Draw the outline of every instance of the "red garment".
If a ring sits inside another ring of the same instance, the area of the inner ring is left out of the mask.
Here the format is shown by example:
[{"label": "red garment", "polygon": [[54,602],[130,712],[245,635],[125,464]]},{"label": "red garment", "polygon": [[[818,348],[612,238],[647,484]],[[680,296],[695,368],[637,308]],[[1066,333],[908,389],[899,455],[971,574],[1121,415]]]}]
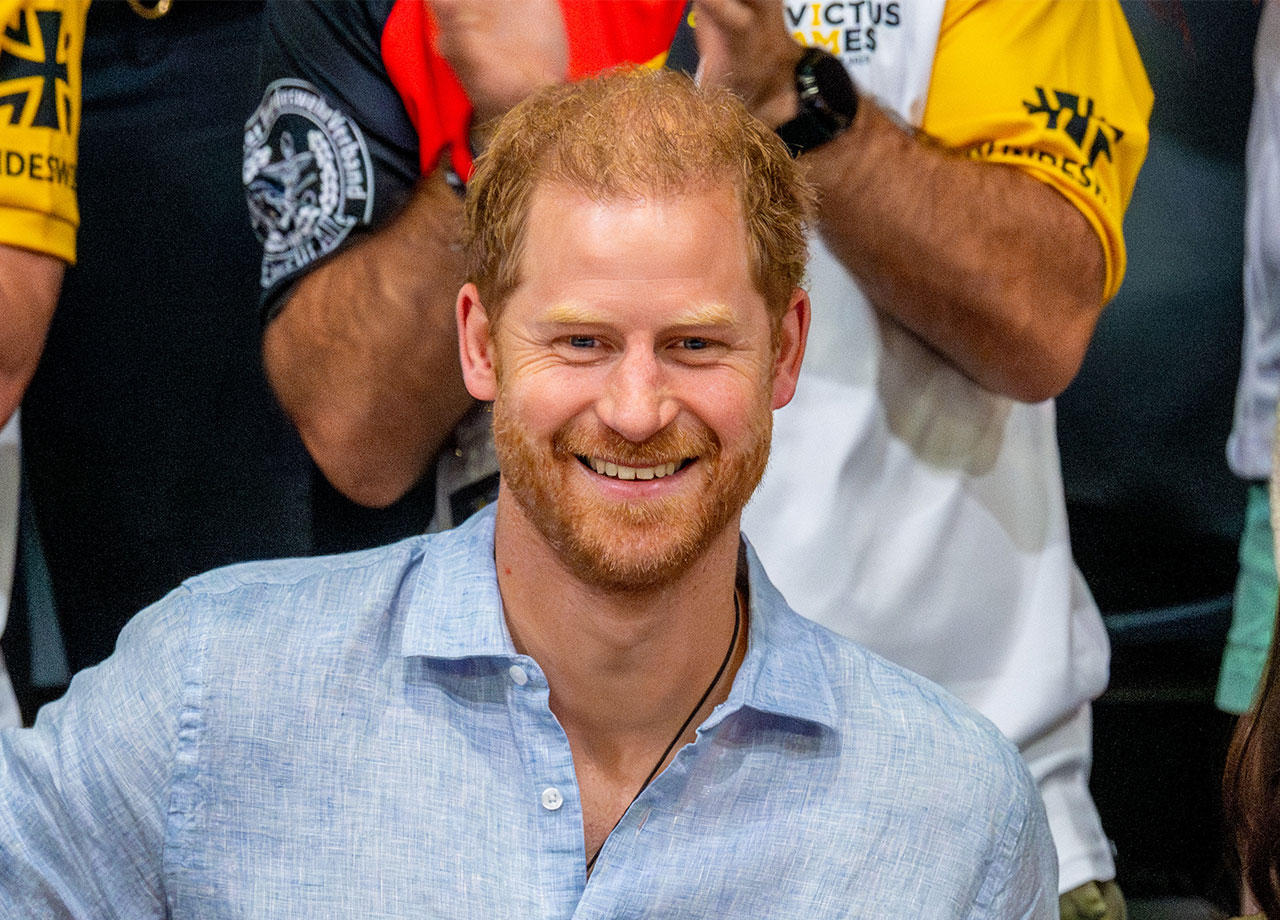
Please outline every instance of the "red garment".
[{"label": "red garment", "polygon": [[[419,136],[420,167],[424,174],[434,168],[444,146],[451,146],[451,162],[456,172],[465,179],[472,171],[468,139],[472,107],[451,67],[435,50],[436,25],[428,6],[420,0],[398,0],[389,15],[381,39],[383,62]],[[685,5],[684,0],[560,0],[569,48],[569,76],[573,80],[625,62],[646,63],[663,58],[673,38]]]}]

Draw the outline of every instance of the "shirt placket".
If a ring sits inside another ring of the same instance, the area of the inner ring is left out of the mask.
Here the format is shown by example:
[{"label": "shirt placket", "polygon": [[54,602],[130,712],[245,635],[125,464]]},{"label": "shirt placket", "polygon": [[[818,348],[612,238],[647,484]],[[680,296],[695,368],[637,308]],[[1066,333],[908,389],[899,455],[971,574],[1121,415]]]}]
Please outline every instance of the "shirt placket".
[{"label": "shirt placket", "polygon": [[543,902],[543,916],[550,918],[568,918],[572,916],[585,887],[585,874],[582,807],[568,739],[549,706],[549,686],[541,670],[531,658],[519,656],[511,660],[507,674],[509,685],[508,696],[514,737],[524,765],[523,792],[531,817],[534,882]]}]

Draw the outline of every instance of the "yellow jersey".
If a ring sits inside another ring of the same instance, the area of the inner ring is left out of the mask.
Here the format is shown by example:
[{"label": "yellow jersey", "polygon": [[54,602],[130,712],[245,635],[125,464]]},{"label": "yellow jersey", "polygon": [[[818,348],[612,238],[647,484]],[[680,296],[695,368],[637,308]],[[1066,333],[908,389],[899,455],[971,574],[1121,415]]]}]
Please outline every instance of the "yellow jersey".
[{"label": "yellow jersey", "polygon": [[81,60],[89,0],[0,0],[0,20],[5,24],[0,39],[0,243],[43,252],[73,263],[75,255],[75,234],[79,221],[75,193],[78,137],[81,107]]},{"label": "yellow jersey", "polygon": [[[948,0],[944,10],[921,129],[949,148],[966,150],[972,158],[1014,165],[1057,189],[1077,206],[1100,235],[1106,257],[1105,299],[1114,295],[1124,274],[1125,259],[1122,220],[1146,152],[1153,93],[1119,3],[1108,0]],[[1107,49],[1107,53],[1062,53],[1086,36],[1093,47]]]}]

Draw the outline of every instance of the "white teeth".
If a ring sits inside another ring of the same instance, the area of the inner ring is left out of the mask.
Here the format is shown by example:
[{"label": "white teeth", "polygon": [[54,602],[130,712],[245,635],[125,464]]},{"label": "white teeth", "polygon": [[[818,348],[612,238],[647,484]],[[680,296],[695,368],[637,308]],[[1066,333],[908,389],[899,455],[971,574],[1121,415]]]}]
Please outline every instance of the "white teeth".
[{"label": "white teeth", "polygon": [[593,470],[599,474],[626,481],[641,480],[650,480],[674,474],[678,466],[678,462],[670,462],[653,467],[639,468],[620,465],[597,458],[589,458],[588,461]]}]

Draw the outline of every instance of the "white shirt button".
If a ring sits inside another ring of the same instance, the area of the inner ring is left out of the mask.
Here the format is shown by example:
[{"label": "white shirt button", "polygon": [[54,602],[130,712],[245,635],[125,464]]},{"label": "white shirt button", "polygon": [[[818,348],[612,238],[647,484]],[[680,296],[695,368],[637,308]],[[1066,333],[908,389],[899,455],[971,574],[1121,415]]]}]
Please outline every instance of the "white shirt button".
[{"label": "white shirt button", "polygon": [[554,811],[560,808],[563,803],[563,797],[559,790],[554,787],[548,787],[541,793],[541,803],[544,808],[550,811]]},{"label": "white shirt button", "polygon": [[523,686],[528,682],[529,678],[527,673],[521,666],[512,664],[509,668],[509,674],[513,682],[519,686]]}]

